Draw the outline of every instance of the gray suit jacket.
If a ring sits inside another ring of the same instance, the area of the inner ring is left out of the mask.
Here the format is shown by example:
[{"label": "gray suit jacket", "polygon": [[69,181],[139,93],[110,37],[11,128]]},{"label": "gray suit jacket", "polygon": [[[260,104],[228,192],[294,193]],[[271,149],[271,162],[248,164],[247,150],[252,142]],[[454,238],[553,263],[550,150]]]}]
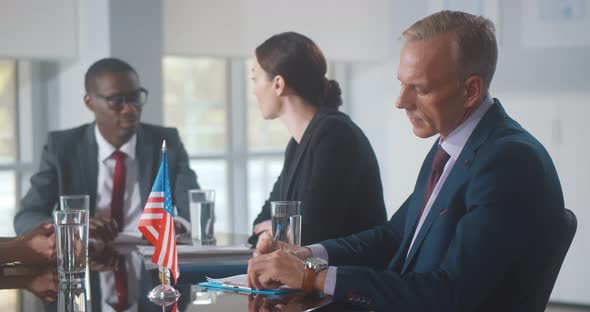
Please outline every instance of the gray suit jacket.
[{"label": "gray suit jacket", "polygon": [[[89,123],[76,128],[60,131],[50,132],[42,153],[39,171],[30,178],[31,186],[21,203],[21,208],[16,214],[14,220],[15,231],[19,235],[30,230],[42,221],[51,221],[51,214],[61,195],[90,194],[90,213],[92,217],[95,211],[98,171],[98,149],[95,136],[95,123]],[[189,167],[188,156],[181,141],[176,129],[145,124],[141,123],[137,132],[136,154],[139,167],[139,181],[142,206],[144,206],[147,199],[161,161],[161,148],[162,140],[166,139],[170,181],[173,188],[173,202],[177,206],[180,217],[190,220],[187,193],[189,189],[199,188],[195,174]]]}]

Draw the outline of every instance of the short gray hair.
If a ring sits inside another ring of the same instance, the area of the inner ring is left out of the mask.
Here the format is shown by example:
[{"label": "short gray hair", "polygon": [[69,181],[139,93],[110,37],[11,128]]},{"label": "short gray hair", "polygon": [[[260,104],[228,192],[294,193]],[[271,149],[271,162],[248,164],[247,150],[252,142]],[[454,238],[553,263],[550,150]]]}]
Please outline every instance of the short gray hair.
[{"label": "short gray hair", "polygon": [[460,67],[460,71],[464,76],[475,75],[481,76],[485,82],[487,90],[489,88],[495,71],[497,61],[498,53],[494,24],[487,18],[458,11],[452,11],[444,10],[426,17],[416,22],[403,32],[402,36],[406,41],[423,40],[429,39],[441,34],[448,33],[454,34],[458,54],[456,61]]}]

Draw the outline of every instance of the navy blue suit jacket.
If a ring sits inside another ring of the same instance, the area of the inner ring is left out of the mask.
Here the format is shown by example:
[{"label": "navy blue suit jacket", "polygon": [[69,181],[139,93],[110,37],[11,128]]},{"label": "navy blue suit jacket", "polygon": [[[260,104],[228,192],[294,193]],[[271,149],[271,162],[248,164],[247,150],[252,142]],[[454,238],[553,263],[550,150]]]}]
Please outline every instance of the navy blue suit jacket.
[{"label": "navy blue suit jacket", "polygon": [[435,201],[407,257],[408,247],[412,239],[412,231],[421,206],[438,141],[429,152],[421,169],[413,192],[387,223],[349,237],[321,242],[328,251],[330,265],[338,266],[334,300],[358,304],[380,311],[531,311],[533,306],[531,292],[536,287],[533,276],[536,272],[526,269],[542,259],[528,257],[528,250],[542,243],[544,235],[550,232],[552,220],[557,220],[564,208],[561,186],[550,156],[537,140],[506,114],[497,99],[486,113],[468,140]]}]

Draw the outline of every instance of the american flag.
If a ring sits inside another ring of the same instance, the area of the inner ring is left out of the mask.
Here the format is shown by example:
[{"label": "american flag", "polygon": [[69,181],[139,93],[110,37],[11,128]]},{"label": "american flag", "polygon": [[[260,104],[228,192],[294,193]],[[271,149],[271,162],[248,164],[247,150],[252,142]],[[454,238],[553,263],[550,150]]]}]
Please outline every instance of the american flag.
[{"label": "american flag", "polygon": [[180,274],[176,246],[175,226],[173,217],[174,213],[171,196],[171,191],[168,170],[166,150],[166,145],[164,140],[162,147],[162,161],[156,178],[145,207],[141,216],[138,228],[152,245],[156,248],[152,258],[152,262],[158,265],[167,267],[171,270],[175,283]]}]

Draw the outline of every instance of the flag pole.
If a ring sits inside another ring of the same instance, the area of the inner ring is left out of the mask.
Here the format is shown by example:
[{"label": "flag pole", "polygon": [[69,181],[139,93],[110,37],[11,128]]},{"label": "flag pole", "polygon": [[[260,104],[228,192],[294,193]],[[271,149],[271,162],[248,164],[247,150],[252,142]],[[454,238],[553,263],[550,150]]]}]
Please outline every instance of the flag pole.
[{"label": "flag pole", "polygon": [[[162,265],[159,265],[159,277],[161,284],[165,285],[170,286],[170,272],[168,268]],[[163,140],[163,141],[161,149],[162,153],[165,153],[167,151],[166,140]]]},{"label": "flag pole", "polygon": [[[159,277],[161,284],[157,286],[149,292],[147,296],[150,301],[162,307],[162,311],[165,311],[165,306],[173,305],[173,311],[177,312],[177,303],[180,293],[175,288],[171,286],[170,277],[171,273],[169,268],[164,265],[158,265],[159,273]],[[164,172],[163,177],[164,181],[164,185],[160,185],[160,187],[164,187],[164,193],[169,193],[168,177],[166,159],[166,141],[164,140],[162,144],[162,162],[157,179],[160,177],[160,172]],[[175,235],[174,224],[172,225],[170,237],[175,240],[174,233]],[[149,231],[145,232],[147,239],[155,246],[148,236]],[[142,231],[142,224],[140,220],[140,231]],[[177,278],[178,271],[175,271],[175,278]],[[156,192],[163,192],[159,188]],[[162,197],[169,198],[169,194]],[[153,257],[152,262],[156,263]],[[167,202],[165,198],[163,202]]]},{"label": "flag pole", "polygon": [[168,268],[164,266],[160,265],[159,268],[159,277],[161,284],[165,285],[170,286],[170,272]]}]

